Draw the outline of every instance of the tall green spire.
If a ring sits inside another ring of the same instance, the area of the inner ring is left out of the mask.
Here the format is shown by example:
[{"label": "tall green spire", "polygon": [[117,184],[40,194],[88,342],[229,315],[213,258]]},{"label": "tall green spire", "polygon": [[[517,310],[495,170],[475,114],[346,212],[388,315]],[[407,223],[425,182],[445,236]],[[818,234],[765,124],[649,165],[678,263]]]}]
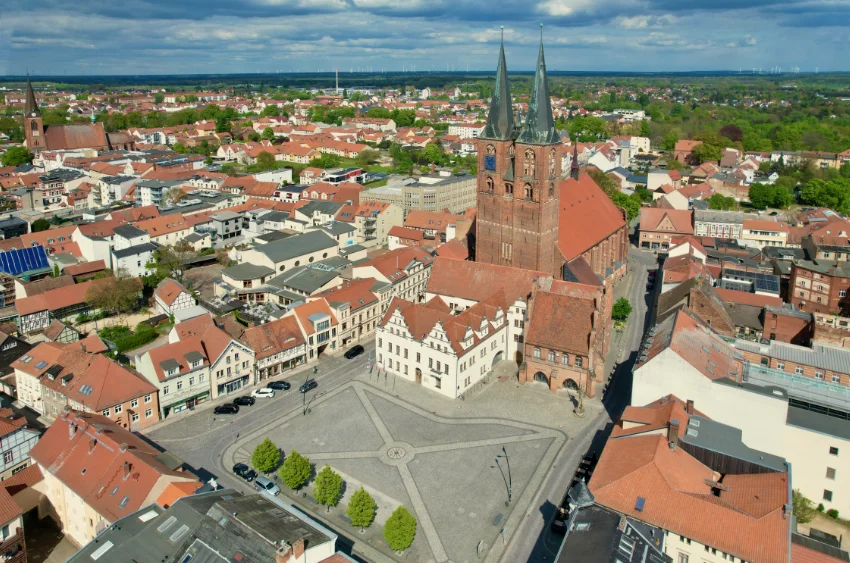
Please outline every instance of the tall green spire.
[{"label": "tall green spire", "polygon": [[37,102],[30,82],[29,75],[27,75],[27,81],[25,93],[25,106],[24,111],[26,116],[31,116],[34,114],[38,115],[40,112],[39,107]]},{"label": "tall green spire", "polygon": [[[491,101],[487,123],[480,136],[484,138],[498,140],[508,140],[513,137],[515,129],[512,101],[507,77],[503,38],[502,38],[494,92]],[[504,28],[502,26],[502,36]]]},{"label": "tall green spire", "polygon": [[545,145],[561,143],[555,127],[547,81],[542,36],[542,23],[541,25],[541,39],[535,76],[524,127],[517,140],[518,143]]}]

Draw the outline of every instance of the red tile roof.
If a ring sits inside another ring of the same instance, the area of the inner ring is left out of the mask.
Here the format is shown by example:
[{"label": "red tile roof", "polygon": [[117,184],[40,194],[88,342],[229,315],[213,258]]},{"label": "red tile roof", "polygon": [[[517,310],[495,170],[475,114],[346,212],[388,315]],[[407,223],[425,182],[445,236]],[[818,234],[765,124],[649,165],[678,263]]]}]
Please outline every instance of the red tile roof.
[{"label": "red tile roof", "polygon": [[97,273],[106,269],[104,260],[95,260],[97,261],[87,262],[65,267],[63,273],[73,276],[80,276],[80,275]]},{"label": "red tile roof", "polygon": [[594,327],[595,303],[593,299],[584,298],[568,295],[538,291],[534,297],[526,339],[529,344],[560,351],[565,351],[587,356],[590,351],[590,338]]},{"label": "red tile roof", "polygon": [[154,292],[154,295],[160,298],[168,306],[172,305],[183,292],[188,293],[188,290],[176,281],[170,278],[166,278],[159,283]]},{"label": "red tile roof", "polygon": [[418,211],[414,210],[409,212],[404,222],[404,227],[425,230],[431,230],[440,232],[444,232],[449,225],[455,225],[458,220],[462,220],[463,216],[456,215],[449,212],[440,212]]},{"label": "red tile roof", "polygon": [[87,293],[90,288],[103,282],[106,278],[87,281],[79,284],[71,285],[47,291],[41,294],[31,297],[16,300],[15,305],[17,311],[19,315],[27,315],[46,310],[55,311],[69,306],[81,304],[85,302]]},{"label": "red tile roof", "polygon": [[420,241],[424,238],[424,234],[422,230],[404,227],[396,225],[389,230],[388,235],[408,240]]},{"label": "red tile roof", "polygon": [[792,543],[791,550],[791,563],[842,563],[846,560],[837,558],[801,545],[797,543]]},{"label": "red tile roof", "polygon": [[438,295],[465,299],[478,302],[493,294],[499,289],[504,289],[510,306],[518,299],[527,299],[531,293],[533,281],[537,278],[551,278],[551,274],[497,265],[439,257],[434,262],[427,287],[427,292]]},{"label": "red tile roof", "polygon": [[157,499],[151,495],[169,481],[198,482],[190,473],[169,469],[161,460],[161,452],[148,443],[109,419],[100,415],[70,411],[59,416],[29,453],[32,459],[71,490],[106,520],[113,522],[136,511]]},{"label": "red tile roof", "polygon": [[294,317],[285,317],[280,319],[261,325],[242,330],[236,338],[255,352],[255,356],[258,360],[304,344],[305,341],[297,321]]},{"label": "red tile roof", "polygon": [[776,307],[781,307],[783,302],[781,298],[777,297],[744,292],[730,289],[718,288],[714,288],[719,298],[725,302],[744,304],[759,307],[771,306]]},{"label": "red tile roof", "polygon": [[[693,212],[690,210],[676,210],[656,208],[642,208],[640,218],[640,231],[667,231],[671,233],[684,234],[693,234]],[[667,220],[672,224],[673,229],[661,229],[660,225]]]},{"label": "red tile roof", "polygon": [[443,257],[458,260],[467,260],[469,257],[469,251],[466,245],[462,242],[456,239],[454,239],[436,248],[436,255]]},{"label": "red tile roof", "polygon": [[597,185],[589,174],[583,172],[577,180],[571,178],[560,183],[560,204],[557,248],[568,262],[572,260],[625,226],[626,222],[623,213]]},{"label": "red tile roof", "polygon": [[426,266],[432,265],[434,258],[424,249],[417,247],[402,247],[381,255],[357,266],[358,267],[373,267],[389,281],[395,283],[407,277],[405,268],[416,260]]}]

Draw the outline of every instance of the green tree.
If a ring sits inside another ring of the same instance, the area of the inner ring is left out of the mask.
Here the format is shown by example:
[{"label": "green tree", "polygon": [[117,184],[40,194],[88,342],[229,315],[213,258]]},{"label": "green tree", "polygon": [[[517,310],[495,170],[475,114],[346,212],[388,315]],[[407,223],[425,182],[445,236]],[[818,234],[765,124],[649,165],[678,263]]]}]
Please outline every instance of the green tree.
[{"label": "green tree", "polygon": [[666,168],[669,170],[684,170],[684,164],[677,160],[673,158],[669,158],[666,162]]},{"label": "green tree", "polygon": [[31,232],[39,232],[44,231],[50,229],[50,221],[44,218],[40,218],[36,220],[31,224]]},{"label": "green tree", "polygon": [[351,524],[362,529],[371,525],[374,519],[376,511],[376,504],[372,496],[362,487],[353,493],[349,502],[346,514],[351,520]]},{"label": "green tree", "polygon": [[164,96],[162,93],[158,93],[154,95],[154,103],[158,105],[163,103],[164,101]]},{"label": "green tree", "polygon": [[408,548],[414,540],[416,531],[416,523],[415,519],[405,507],[399,506],[386,521],[383,533],[384,537],[390,548],[397,552],[402,551]]},{"label": "green tree", "polygon": [[697,159],[700,163],[705,162],[718,162],[722,156],[722,150],[720,146],[704,142],[693,148],[692,153],[693,157]]},{"label": "green tree", "polygon": [[664,136],[661,145],[662,149],[670,151],[674,150],[676,144],[681,138],[682,134],[680,130],[676,129],[672,129]]},{"label": "green tree", "polygon": [[627,298],[622,297],[616,301],[612,308],[612,319],[620,321],[625,321],[632,312],[632,307],[630,303]]},{"label": "green tree", "polygon": [[629,222],[630,222],[639,215],[641,206],[641,200],[638,194],[627,195],[621,192],[615,192],[611,198],[614,204],[626,210]]},{"label": "green tree", "polygon": [[26,164],[30,164],[34,158],[33,154],[29,152],[27,148],[22,146],[13,146],[1,154],[0,155],[0,162],[4,166],[12,166],[17,167]]},{"label": "green tree", "polygon": [[277,468],[280,462],[281,454],[280,450],[277,445],[272,442],[269,438],[265,438],[261,443],[257,445],[251,457],[251,463],[260,473],[268,473]]},{"label": "green tree", "polygon": [[261,170],[270,170],[274,169],[276,165],[276,161],[274,156],[270,153],[266,151],[262,151],[257,155],[256,162],[256,167]]},{"label": "green tree", "polygon": [[275,139],[275,135],[274,131],[271,127],[267,127],[262,131],[261,138],[261,139],[266,140],[272,141]]},{"label": "green tree", "polygon": [[811,522],[818,513],[817,509],[812,501],[804,496],[799,489],[794,489],[792,492],[792,501],[793,513],[799,523],[805,524]]},{"label": "green tree", "polygon": [[431,143],[424,148],[423,154],[424,158],[430,163],[437,164],[443,161],[444,155],[441,147],[439,143]]},{"label": "green tree", "polygon": [[303,456],[293,449],[287,457],[279,470],[279,475],[282,481],[289,487],[294,490],[298,489],[305,484],[312,474],[312,467],[309,458]]},{"label": "green tree", "polygon": [[709,204],[710,209],[719,210],[734,210],[737,206],[736,202],[733,197],[724,196],[721,194],[714,194],[706,200]]},{"label": "green tree", "polygon": [[326,506],[329,513],[331,507],[336,506],[339,501],[342,489],[343,479],[338,473],[334,472],[330,466],[326,465],[317,475],[315,479],[315,486],[313,496],[318,503]]},{"label": "green tree", "polygon": [[597,168],[589,168],[588,173],[597,185],[612,199],[616,193],[620,193],[618,184],[609,176]]},{"label": "green tree", "polygon": [[773,200],[772,187],[771,185],[759,183],[754,183],[750,185],[749,194],[749,198],[752,205],[758,209],[764,209],[771,205]]},{"label": "green tree", "polygon": [[359,167],[364,168],[374,163],[378,158],[380,153],[373,149],[364,149],[355,157],[355,161]]},{"label": "green tree", "polygon": [[640,136],[644,137],[648,137],[647,138],[651,136],[651,130],[649,121],[645,120],[642,120],[641,123]]},{"label": "green tree", "polygon": [[230,132],[231,130],[230,119],[225,114],[220,116],[215,119],[216,125],[216,132],[220,133],[223,132]]},{"label": "green tree", "polygon": [[54,265],[52,277],[57,278],[59,277],[61,273],[60,270],[59,265],[60,264],[56,263]]}]

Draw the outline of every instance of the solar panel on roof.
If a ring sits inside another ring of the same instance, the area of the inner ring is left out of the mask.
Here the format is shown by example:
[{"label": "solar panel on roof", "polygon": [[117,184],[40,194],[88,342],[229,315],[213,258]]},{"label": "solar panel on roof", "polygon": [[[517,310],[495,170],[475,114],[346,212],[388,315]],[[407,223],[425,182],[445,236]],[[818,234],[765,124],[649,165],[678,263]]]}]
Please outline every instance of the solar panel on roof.
[{"label": "solar panel on roof", "polygon": [[24,272],[29,271],[46,268],[48,267],[48,260],[43,246],[36,246],[19,249],[11,249],[6,251],[0,252],[0,271],[9,275],[17,276]]}]

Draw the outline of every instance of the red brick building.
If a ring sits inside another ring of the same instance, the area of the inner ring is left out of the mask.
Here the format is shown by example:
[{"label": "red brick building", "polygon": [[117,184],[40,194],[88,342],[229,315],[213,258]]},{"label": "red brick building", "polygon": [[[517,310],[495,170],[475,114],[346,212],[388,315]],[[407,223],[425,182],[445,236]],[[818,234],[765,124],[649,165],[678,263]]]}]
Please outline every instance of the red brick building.
[{"label": "red brick building", "polygon": [[500,50],[495,89],[486,126],[478,140],[478,185],[475,259],[479,262],[552,273],[558,279],[571,279],[573,266],[583,268],[578,262],[586,262],[599,277],[615,279],[625,274],[628,255],[628,238],[625,211],[616,207],[588,175],[579,174],[577,154],[573,155],[571,179],[562,180],[563,144],[555,128],[548,90],[543,49],[541,44],[525,125],[515,121],[506,71],[504,47]]},{"label": "red brick building", "polygon": [[792,305],[801,311],[849,316],[850,312],[850,300],[846,297],[850,287],[850,264],[843,261],[839,262],[822,260],[809,261],[801,260],[795,260],[792,264],[789,291],[789,299]]}]

